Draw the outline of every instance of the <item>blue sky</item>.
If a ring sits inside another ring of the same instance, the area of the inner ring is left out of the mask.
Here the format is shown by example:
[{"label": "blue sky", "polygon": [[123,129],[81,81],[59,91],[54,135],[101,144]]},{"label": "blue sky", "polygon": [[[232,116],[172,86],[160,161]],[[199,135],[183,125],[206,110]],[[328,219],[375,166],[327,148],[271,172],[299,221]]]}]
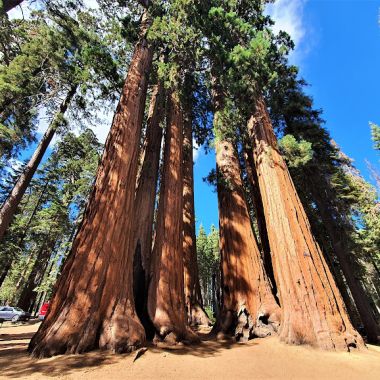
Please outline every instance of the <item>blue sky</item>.
[{"label": "blue sky", "polygon": [[[291,58],[292,62],[300,67],[301,74],[311,86],[306,91],[313,96],[317,108],[322,108],[326,126],[333,138],[347,155],[354,159],[354,164],[362,173],[366,179],[371,180],[365,159],[379,167],[379,155],[373,150],[370,136],[369,121],[380,123],[380,28],[379,24],[380,0],[280,0],[270,7],[269,12],[278,21],[274,29],[283,29],[291,34],[296,43],[296,49]],[[197,227],[202,223],[207,231],[212,223],[218,226],[217,198],[211,187],[201,180],[215,165],[214,155],[199,152],[195,165],[195,200]]]}]

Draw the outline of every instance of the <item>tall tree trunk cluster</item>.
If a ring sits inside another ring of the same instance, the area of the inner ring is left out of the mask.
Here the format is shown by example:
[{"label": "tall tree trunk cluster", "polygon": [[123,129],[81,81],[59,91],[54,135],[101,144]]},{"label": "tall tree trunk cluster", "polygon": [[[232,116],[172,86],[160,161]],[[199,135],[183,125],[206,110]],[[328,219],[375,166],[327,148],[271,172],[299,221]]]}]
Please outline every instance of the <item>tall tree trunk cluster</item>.
[{"label": "tall tree trunk cluster", "polygon": [[[150,22],[147,12],[142,21],[142,30],[140,39],[136,46],[97,174],[93,191],[81,225],[74,240],[72,249],[56,286],[46,319],[30,343],[29,350],[34,356],[40,357],[68,353],[78,353],[97,348],[104,349],[119,353],[133,350],[144,344],[147,337],[170,344],[175,344],[181,340],[197,341],[198,337],[190,329],[189,324],[209,323],[203,310],[200,296],[198,269],[196,263],[192,157],[188,156],[188,149],[192,150],[191,121],[186,122],[186,149],[186,169],[184,169],[184,114],[179,92],[175,88],[165,91],[161,82],[153,86],[145,134],[145,143],[141,151],[140,145],[149,77],[152,65],[154,48],[146,40],[146,32]],[[163,126],[166,121],[161,175],[159,179]],[[190,303],[186,305],[185,290],[185,281]],[[157,194],[159,201],[156,216],[155,211]],[[161,190],[157,193],[158,180]]]},{"label": "tall tree trunk cluster", "polygon": [[223,98],[220,92],[214,91],[216,143],[217,183],[218,192],[222,286],[222,309],[217,326],[218,331],[232,334],[238,339],[248,339],[253,336],[264,336],[278,331],[280,339],[291,344],[307,344],[328,350],[347,350],[364,346],[364,342],[351,323],[341,296],[313,234],[308,220],[284,161],[279,151],[271,122],[263,97],[258,95],[245,132],[248,137],[242,140],[245,171],[253,189],[249,194],[253,199],[261,243],[261,253],[251,225],[239,167],[236,136],[232,137],[219,113],[223,106]]},{"label": "tall tree trunk cluster", "polygon": [[[168,344],[199,340],[189,325],[210,323],[202,306],[195,243],[194,195],[191,110],[184,106],[181,88],[164,89],[162,83],[154,84],[146,126],[143,152],[140,147],[149,79],[155,50],[146,37],[151,21],[146,10],[143,18],[139,41],[136,45],[107,140],[89,203],[58,282],[45,320],[29,344],[29,350],[36,358],[67,353],[79,353],[98,348],[118,353],[131,351],[143,345],[147,338]],[[236,138],[218,132],[215,141],[217,167],[221,266],[221,297],[217,322],[215,328],[221,336],[231,335],[239,341],[278,333],[281,340],[291,344],[307,344],[328,350],[345,350],[364,346],[363,340],[352,326],[340,293],[311,230],[309,223],[278,146],[263,98],[258,95],[245,130],[247,138],[239,143]],[[253,230],[241,175],[245,170],[251,183],[253,203],[259,228],[259,239]],[[223,94],[214,92],[214,128],[223,132]],[[41,266],[45,265],[46,250],[43,246],[28,281],[32,289]],[[15,206],[29,179],[22,178],[5,211]],[[9,224],[11,212],[0,215],[5,221],[2,234]],[[42,156],[41,152],[33,160],[32,171],[36,169]],[[243,145],[245,164],[239,163],[239,150]]]}]

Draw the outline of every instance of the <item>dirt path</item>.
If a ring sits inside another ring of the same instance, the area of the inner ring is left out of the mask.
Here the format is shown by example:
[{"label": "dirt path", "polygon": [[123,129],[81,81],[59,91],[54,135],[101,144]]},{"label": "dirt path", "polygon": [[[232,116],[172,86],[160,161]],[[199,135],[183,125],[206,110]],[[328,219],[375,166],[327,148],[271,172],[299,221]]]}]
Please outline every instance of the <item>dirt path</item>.
[{"label": "dirt path", "polygon": [[0,378],[41,379],[52,377],[63,379],[172,379],[319,379],[348,379],[380,379],[380,347],[369,346],[368,353],[325,353],[305,347],[288,346],[281,343],[275,338],[270,338],[252,341],[247,344],[235,344],[207,341],[195,347],[181,347],[174,350],[166,350],[158,348],[151,348],[133,363],[134,355],[111,355],[99,352],[95,352],[82,355],[61,356],[42,360],[32,360],[26,353],[27,344],[39,324],[19,326],[0,326]]}]

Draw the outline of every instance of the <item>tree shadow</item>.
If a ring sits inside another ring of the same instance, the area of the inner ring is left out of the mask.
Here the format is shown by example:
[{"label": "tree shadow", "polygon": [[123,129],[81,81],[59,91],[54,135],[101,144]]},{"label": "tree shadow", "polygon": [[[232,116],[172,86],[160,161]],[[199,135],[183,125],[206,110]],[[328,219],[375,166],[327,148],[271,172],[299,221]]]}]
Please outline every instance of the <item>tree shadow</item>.
[{"label": "tree shadow", "polygon": [[[113,354],[103,351],[98,350],[78,355],[62,355],[51,358],[43,359],[35,359],[28,355],[27,350],[29,339],[34,333],[22,333],[20,334],[8,334],[0,343],[0,361],[1,375],[10,378],[24,378],[33,374],[39,374],[42,376],[58,377],[64,375],[68,375],[79,370],[85,370],[98,369],[106,365],[114,364],[126,359],[126,365],[133,365],[133,360],[137,353],[119,355]],[[214,335],[202,331],[198,333],[202,341],[197,344],[180,344],[173,346],[166,346],[162,343],[155,347],[152,343],[148,344],[149,353],[162,355],[164,353],[178,355],[190,355],[202,358],[206,358],[218,355],[224,350],[239,346],[240,347],[250,347],[252,344],[257,345],[258,343],[241,344],[232,340],[217,341]]]},{"label": "tree shadow", "polygon": [[[0,342],[19,340],[24,340],[33,338],[34,332],[30,332],[31,333],[8,334],[0,334]],[[3,345],[2,343],[1,346]]]},{"label": "tree shadow", "polygon": [[203,358],[213,357],[219,355],[224,350],[228,350],[237,347],[250,347],[253,345],[258,345],[258,343],[250,341],[249,344],[236,342],[236,340],[232,339],[217,340],[216,335],[212,332],[206,332],[198,331],[197,333],[201,341],[198,343],[192,344],[188,344],[185,342],[175,345],[167,345],[164,343],[158,343],[157,345],[149,344],[148,347],[150,352],[155,353],[168,353],[178,355],[190,355]]},{"label": "tree shadow", "polygon": [[37,360],[30,357],[27,352],[27,344],[18,344],[18,346],[4,349],[0,349],[0,362],[1,374],[10,378],[24,378],[30,375],[38,373],[42,375],[56,377],[69,374],[75,370],[96,367],[98,368],[106,364],[113,364],[118,358],[118,357],[98,351],[81,355],[67,355],[57,356],[53,358]]}]

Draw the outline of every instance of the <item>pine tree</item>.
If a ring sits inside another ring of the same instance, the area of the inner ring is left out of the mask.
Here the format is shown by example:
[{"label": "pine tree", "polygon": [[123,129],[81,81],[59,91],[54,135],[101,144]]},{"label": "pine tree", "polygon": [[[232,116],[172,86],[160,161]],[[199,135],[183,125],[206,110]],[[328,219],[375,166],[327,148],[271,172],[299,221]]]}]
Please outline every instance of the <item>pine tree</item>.
[{"label": "pine tree", "polygon": [[[5,255],[2,265],[12,267],[9,277],[1,290],[1,298],[11,300],[25,310],[32,309],[39,294],[35,289],[41,285],[48,269],[56,271],[65,254],[67,243],[71,243],[73,230],[75,230],[86,203],[96,170],[101,146],[91,130],[85,130],[78,137],[69,132],[63,140],[58,143],[54,151],[33,181],[29,193],[22,203],[20,213],[16,215],[15,222],[2,245],[1,253]],[[29,264],[22,271],[18,269],[19,265],[26,260]],[[8,259],[13,259],[9,264]],[[50,291],[49,287],[44,291]]]},{"label": "pine tree", "polygon": [[[61,82],[54,91],[65,93],[64,97],[59,106],[57,111],[34,153],[18,179],[0,211],[0,240],[9,226],[23,195],[55,134],[65,122],[64,116],[83,80],[87,80],[86,86],[90,89],[88,74],[91,69],[94,73],[93,82],[102,80],[112,84],[107,86],[112,89],[118,78],[110,53],[100,41],[99,37],[94,37],[90,31],[85,31],[86,27],[91,25],[84,15],[81,20],[82,25],[67,14],[53,8],[51,12],[51,19],[57,24],[57,29],[50,32],[50,28],[43,24],[43,29],[48,29],[47,33],[54,33],[54,42],[59,41],[58,47],[54,45],[49,52],[40,52],[38,46],[35,56],[37,70],[43,70],[38,65],[41,55],[50,57],[59,56],[48,65],[58,65],[60,74],[55,80]],[[43,76],[37,83],[39,87],[29,91],[38,93],[41,81],[46,85],[53,79]],[[10,102],[14,108],[14,102],[9,92],[5,92],[4,105]],[[92,64],[93,59],[103,60],[110,66],[104,69],[100,63]],[[21,78],[17,83],[22,89],[25,79]],[[42,42],[33,40],[33,46]],[[18,55],[12,63],[19,59],[23,55]],[[11,85],[6,81],[5,90]],[[103,96],[107,87],[103,84]],[[20,67],[20,62],[16,62],[16,67]],[[24,60],[30,61],[27,54]],[[6,69],[5,74],[10,75],[8,71]],[[35,77],[31,72],[33,82]],[[25,70],[21,64],[21,70]],[[5,116],[9,119],[10,115]],[[20,95],[15,91],[18,97]]]}]

